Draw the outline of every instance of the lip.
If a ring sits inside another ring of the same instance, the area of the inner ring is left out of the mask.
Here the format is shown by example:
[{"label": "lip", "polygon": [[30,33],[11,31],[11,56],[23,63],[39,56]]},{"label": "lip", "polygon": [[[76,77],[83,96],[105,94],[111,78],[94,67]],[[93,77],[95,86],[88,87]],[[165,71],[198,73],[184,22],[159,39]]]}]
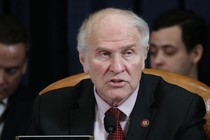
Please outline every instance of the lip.
[{"label": "lip", "polygon": [[128,83],[124,80],[120,79],[112,79],[108,82],[109,84],[109,85],[115,88],[120,88],[126,85]]}]

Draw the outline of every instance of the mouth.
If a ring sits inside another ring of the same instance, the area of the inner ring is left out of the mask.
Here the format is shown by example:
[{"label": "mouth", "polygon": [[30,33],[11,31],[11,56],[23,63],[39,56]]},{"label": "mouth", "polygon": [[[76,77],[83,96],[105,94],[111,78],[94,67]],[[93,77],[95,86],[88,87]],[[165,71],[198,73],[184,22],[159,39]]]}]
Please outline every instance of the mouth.
[{"label": "mouth", "polygon": [[112,79],[111,82],[115,83],[119,83],[124,81],[123,80],[117,79]]},{"label": "mouth", "polygon": [[126,83],[127,82],[121,79],[111,79],[113,80],[109,80],[111,81],[109,82],[112,87],[118,88],[123,87]]}]

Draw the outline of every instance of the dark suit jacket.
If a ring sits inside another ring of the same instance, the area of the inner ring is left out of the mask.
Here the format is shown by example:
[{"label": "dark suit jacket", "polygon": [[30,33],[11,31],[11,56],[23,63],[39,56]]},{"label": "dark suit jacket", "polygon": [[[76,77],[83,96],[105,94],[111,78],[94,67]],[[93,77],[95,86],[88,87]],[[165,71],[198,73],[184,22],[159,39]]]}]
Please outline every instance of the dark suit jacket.
[{"label": "dark suit jacket", "polygon": [[[151,75],[143,74],[140,84],[140,88],[135,105],[130,117],[130,124],[126,139],[129,140],[181,140],[206,139],[203,127],[204,122],[203,118],[205,114],[205,106],[202,98],[174,85],[168,83],[159,77]],[[39,96],[35,102],[35,106],[33,124],[31,131],[31,134],[46,135],[72,134],[76,135],[78,134],[93,135],[95,114],[95,100],[93,90],[93,83],[89,80],[83,80],[74,87],[68,87],[51,91],[40,96]],[[143,119],[147,119],[151,122],[148,127],[143,127],[139,124]]]},{"label": "dark suit jacket", "polygon": [[2,133],[0,140],[15,140],[15,136],[20,135],[26,134],[30,126],[31,122],[33,106],[33,103],[36,96],[30,89],[23,86],[19,86],[15,92],[9,97],[8,102],[8,106],[4,114],[3,121],[4,119],[4,125]]}]

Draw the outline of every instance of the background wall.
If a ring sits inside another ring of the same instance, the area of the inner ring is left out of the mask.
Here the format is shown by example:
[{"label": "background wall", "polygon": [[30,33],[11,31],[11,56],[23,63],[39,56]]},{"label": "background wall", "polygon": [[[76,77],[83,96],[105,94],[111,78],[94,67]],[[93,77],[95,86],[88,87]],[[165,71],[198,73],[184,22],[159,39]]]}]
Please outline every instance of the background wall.
[{"label": "background wall", "polygon": [[[78,59],[78,54],[76,48],[76,37],[78,29],[85,18],[91,13],[102,8],[109,7],[115,7],[132,10],[146,20],[150,26],[156,16],[157,16],[162,12],[168,9],[178,7],[185,9],[190,9],[203,16],[210,27],[210,0],[204,0],[154,0],[0,0],[0,14],[7,13],[15,15],[27,26],[30,33],[31,45],[31,50],[28,73],[23,81],[28,84],[39,90],[51,83],[57,80],[83,71]],[[204,57],[202,61],[200,70],[201,76],[201,80],[210,86],[210,44],[210,40],[206,46]]]}]

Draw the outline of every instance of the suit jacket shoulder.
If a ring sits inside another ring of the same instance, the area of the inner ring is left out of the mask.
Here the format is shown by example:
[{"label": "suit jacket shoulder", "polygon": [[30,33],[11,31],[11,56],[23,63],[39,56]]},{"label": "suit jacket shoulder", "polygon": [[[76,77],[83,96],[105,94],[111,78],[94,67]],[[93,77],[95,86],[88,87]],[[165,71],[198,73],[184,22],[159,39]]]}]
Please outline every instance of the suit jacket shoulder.
[{"label": "suit jacket shoulder", "polygon": [[4,121],[4,125],[1,137],[1,140],[11,140],[15,139],[15,136],[27,133],[29,127],[31,122],[32,112],[32,108],[34,100],[36,96],[35,92],[31,89],[25,86],[21,85],[20,85],[14,93],[9,97],[8,101],[8,105],[6,110],[4,114],[5,114]]},{"label": "suit jacket shoulder", "polygon": [[[166,82],[160,77],[152,75],[143,74],[140,83],[139,91],[136,102],[130,117],[130,123],[126,139],[129,140],[140,140],[138,139],[147,140],[161,139],[170,140],[191,140],[199,137],[205,139],[205,135],[203,129],[203,124],[206,122],[202,119],[205,113],[205,106],[202,98],[184,89]],[[93,135],[95,115],[95,101],[93,89],[93,83],[89,80],[84,80],[73,87],[68,87],[54,90],[37,97],[35,104],[34,123],[31,130],[32,134],[43,134],[47,135],[50,134],[57,135],[55,134]]]},{"label": "suit jacket shoulder", "polygon": [[[205,105],[201,97],[175,85],[166,82],[160,77],[152,75],[143,74],[140,84],[140,88],[139,92],[138,97],[131,115],[131,120],[129,130],[127,137],[133,140],[140,138],[151,140],[158,138],[159,139],[177,139],[175,140],[182,139],[188,140],[194,139],[198,137],[205,139],[205,134],[203,130],[203,125],[205,122],[203,118],[205,114]],[[143,126],[145,122],[149,123],[148,126]],[[197,131],[198,129],[203,131]],[[188,135],[190,132],[190,136]]]},{"label": "suit jacket shoulder", "polygon": [[[92,133],[93,128],[92,127],[92,125],[88,125],[84,126],[84,124],[89,124],[94,122],[94,114],[95,100],[93,92],[93,83],[88,79],[89,80],[84,80],[77,84],[76,86],[72,87],[67,87],[50,91],[39,96],[37,98],[35,101],[35,106],[36,106],[34,114],[39,116],[34,116],[34,118],[38,118],[38,120],[34,119],[35,120],[33,125],[32,126],[40,125],[44,126],[40,129],[39,129],[32,127],[30,131],[33,134],[83,134]],[[80,118],[85,116],[86,119],[80,119]],[[87,129],[83,129],[86,127],[91,127],[91,128]],[[39,107],[41,108],[39,111]]]}]

